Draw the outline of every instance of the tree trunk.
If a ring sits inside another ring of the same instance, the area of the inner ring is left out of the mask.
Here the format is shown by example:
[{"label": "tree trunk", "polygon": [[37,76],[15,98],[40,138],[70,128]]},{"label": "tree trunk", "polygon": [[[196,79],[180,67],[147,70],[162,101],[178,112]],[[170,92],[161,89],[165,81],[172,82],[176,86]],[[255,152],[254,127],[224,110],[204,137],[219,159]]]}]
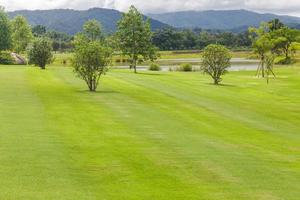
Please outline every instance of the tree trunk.
[{"label": "tree trunk", "polygon": [[265,58],[263,55],[262,60],[261,67],[262,75],[263,79],[265,76],[265,69],[264,68]]},{"label": "tree trunk", "polygon": [[136,64],[137,66],[137,61],[134,57],[133,68],[134,66],[134,73],[137,73]]},{"label": "tree trunk", "polygon": [[219,83],[218,79],[214,79],[214,84],[216,85],[220,84]]}]

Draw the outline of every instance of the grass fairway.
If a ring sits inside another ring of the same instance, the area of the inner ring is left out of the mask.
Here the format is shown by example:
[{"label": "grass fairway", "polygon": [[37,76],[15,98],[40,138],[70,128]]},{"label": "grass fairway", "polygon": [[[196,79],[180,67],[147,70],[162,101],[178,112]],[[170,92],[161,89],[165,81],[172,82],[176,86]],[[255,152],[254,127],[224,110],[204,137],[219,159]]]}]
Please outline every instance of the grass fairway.
[{"label": "grass fairway", "polygon": [[1,66],[0,74],[0,199],[7,200],[42,199],[47,200],[103,199],[110,200],[221,200],[225,199],[264,200],[299,200],[300,193],[300,68],[277,69],[278,78],[267,85],[266,81],[253,76],[254,72],[232,72],[224,77],[224,85],[216,87],[210,84],[210,78],[199,73],[154,73],[146,72],[138,74],[115,70],[110,72],[105,76],[98,93],[88,93],[82,80],[76,79],[70,68],[50,68],[45,71],[34,68]]}]

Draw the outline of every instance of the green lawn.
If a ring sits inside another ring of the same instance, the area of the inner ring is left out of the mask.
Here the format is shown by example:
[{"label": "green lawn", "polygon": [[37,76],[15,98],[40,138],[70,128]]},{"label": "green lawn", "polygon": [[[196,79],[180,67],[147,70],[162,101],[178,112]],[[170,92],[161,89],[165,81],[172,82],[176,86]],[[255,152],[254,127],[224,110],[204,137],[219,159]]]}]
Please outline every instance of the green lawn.
[{"label": "green lawn", "polygon": [[224,85],[219,87],[209,84],[212,81],[201,73],[149,72],[134,74],[126,70],[113,70],[105,76],[98,93],[89,93],[81,80],[75,78],[70,68],[52,67],[45,71],[30,67],[0,66],[0,199],[7,200],[58,200],[62,199],[75,200],[91,199],[112,200],[192,200],[229,199],[259,200],[300,199],[300,67],[291,67],[287,69],[277,69],[278,78],[267,85],[265,80],[256,78],[253,72],[232,72],[224,77]]}]

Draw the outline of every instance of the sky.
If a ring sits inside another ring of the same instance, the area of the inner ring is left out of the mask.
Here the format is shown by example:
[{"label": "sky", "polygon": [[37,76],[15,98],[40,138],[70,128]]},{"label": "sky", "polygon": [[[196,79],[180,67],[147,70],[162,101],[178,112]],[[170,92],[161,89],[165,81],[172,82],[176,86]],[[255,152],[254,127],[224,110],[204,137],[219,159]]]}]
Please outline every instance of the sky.
[{"label": "sky", "polygon": [[67,8],[82,10],[94,7],[99,7],[116,9],[122,11],[126,11],[130,5],[134,5],[144,13],[154,13],[169,12],[189,10],[220,10],[241,9],[245,9],[262,13],[270,13],[292,15],[300,17],[300,0],[0,0],[0,5],[4,6],[9,11],[24,9],[44,9]]}]

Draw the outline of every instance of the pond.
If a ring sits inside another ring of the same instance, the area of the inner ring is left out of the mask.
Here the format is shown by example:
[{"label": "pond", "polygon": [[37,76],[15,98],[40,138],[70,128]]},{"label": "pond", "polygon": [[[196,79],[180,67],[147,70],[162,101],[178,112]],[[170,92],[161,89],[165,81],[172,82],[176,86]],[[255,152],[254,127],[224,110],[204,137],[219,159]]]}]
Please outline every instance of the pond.
[{"label": "pond", "polygon": [[[201,60],[202,59],[198,59],[193,58],[189,59],[160,59],[156,62],[160,64],[162,71],[169,71],[171,67],[172,68],[175,68],[180,66],[180,64],[185,63],[189,63],[193,65],[193,68],[198,69],[200,68]],[[245,70],[252,71],[257,69],[259,62],[259,60],[246,59],[242,58],[234,58],[232,59],[231,60],[231,66],[229,70],[230,71],[238,71]],[[140,65],[136,67],[139,70],[148,70],[148,66],[144,65]],[[128,69],[128,66],[124,65],[120,65],[122,66],[116,66],[113,68],[124,69]]]}]

